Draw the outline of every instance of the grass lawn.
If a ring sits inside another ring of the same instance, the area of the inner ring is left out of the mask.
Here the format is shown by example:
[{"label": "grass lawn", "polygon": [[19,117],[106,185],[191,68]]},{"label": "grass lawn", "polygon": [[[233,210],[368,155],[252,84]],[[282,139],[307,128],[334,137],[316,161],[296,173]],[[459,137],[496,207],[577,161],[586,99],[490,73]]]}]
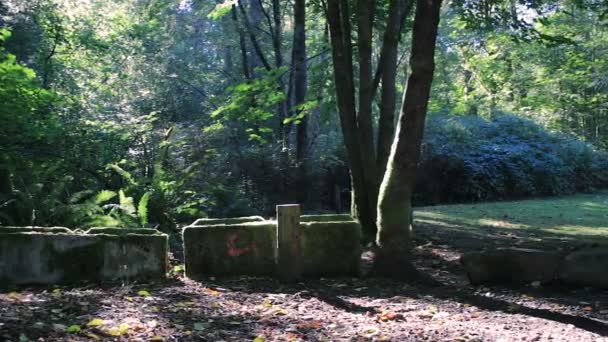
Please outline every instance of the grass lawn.
[{"label": "grass lawn", "polygon": [[417,225],[417,232],[423,235],[443,235],[444,240],[447,236],[459,240],[467,238],[485,240],[497,238],[503,242],[510,241],[516,245],[556,241],[567,242],[597,242],[604,243],[608,242],[608,192],[591,194],[583,194],[542,199],[516,201],[422,207],[415,209],[415,221]]}]

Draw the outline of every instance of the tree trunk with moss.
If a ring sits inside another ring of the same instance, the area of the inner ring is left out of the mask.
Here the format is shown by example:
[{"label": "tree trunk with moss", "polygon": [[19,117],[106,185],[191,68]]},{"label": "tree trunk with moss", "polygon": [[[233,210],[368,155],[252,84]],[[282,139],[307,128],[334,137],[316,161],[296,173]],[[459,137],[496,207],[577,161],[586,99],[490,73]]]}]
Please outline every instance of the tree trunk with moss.
[{"label": "tree trunk with moss", "polygon": [[441,0],[418,0],[412,36],[412,53],[410,61],[411,71],[400,114],[396,132],[384,177],[381,185],[378,208],[378,226],[377,243],[378,247],[374,270],[379,275],[402,277],[407,276],[406,272],[413,270],[409,258],[412,242],[412,222],[411,199],[414,188],[417,165],[419,160],[428,103],[434,72],[434,57],[440,13]]}]

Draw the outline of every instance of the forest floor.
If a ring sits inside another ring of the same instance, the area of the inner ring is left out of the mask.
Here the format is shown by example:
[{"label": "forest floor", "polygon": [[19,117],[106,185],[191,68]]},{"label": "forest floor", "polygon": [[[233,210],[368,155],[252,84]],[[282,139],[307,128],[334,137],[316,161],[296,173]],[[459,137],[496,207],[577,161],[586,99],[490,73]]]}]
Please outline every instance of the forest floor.
[{"label": "forest floor", "polygon": [[[438,284],[434,286],[367,278],[317,279],[291,285],[283,285],[274,280],[258,278],[209,279],[199,282],[183,278],[180,272],[173,272],[170,280],[159,284],[86,285],[75,287],[21,288],[0,294],[0,341],[70,341],[93,340],[139,341],[485,341],[608,341],[608,291],[535,286],[508,287],[504,286],[470,286],[458,260],[463,251],[504,246],[534,247],[547,249],[576,248],[580,243],[608,241],[608,233],[608,193],[538,200],[422,208],[416,212],[418,245],[415,251],[417,267],[434,278]],[[364,262],[369,260],[369,253],[365,253]]]}]

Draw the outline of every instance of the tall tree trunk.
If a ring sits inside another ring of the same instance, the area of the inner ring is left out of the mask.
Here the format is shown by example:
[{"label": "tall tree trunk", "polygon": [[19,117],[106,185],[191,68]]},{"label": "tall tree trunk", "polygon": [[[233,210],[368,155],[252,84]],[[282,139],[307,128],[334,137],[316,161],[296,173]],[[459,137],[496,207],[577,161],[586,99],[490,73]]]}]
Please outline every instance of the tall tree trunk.
[{"label": "tall tree trunk", "polygon": [[[358,0],[358,33],[357,38],[358,48],[359,74],[359,110],[357,114],[357,120],[359,140],[361,147],[361,160],[363,164],[362,170],[364,179],[365,188],[363,189],[366,202],[366,208],[357,208],[354,210],[357,215],[361,215],[364,210],[371,221],[376,221],[376,212],[379,182],[379,178],[376,169],[376,160],[372,116],[373,92],[372,49],[372,40],[375,4],[375,0]],[[375,230],[369,233],[375,233]]]},{"label": "tall tree trunk", "polygon": [[441,4],[441,0],[418,0],[412,36],[411,74],[409,78],[387,167],[381,186],[378,210],[378,232],[377,237],[378,251],[375,262],[375,271],[380,275],[403,277],[404,270],[412,269],[409,256],[412,242],[411,237],[411,199],[414,188],[417,165],[419,160],[428,103],[434,72],[434,59]]},{"label": "tall tree trunk", "polygon": [[350,17],[348,0],[327,0],[327,17],[330,30],[330,36],[336,93],[342,133],[346,148],[348,161],[351,174],[352,192],[352,205],[359,210],[358,217],[366,234],[375,231],[375,223],[373,217],[368,209],[368,205],[363,168],[363,162],[361,158],[361,146],[359,130],[357,121],[352,53]]},{"label": "tall tree trunk", "polygon": [[[307,81],[306,48],[306,30],[305,26],[306,18],[306,0],[295,0],[294,7],[294,33],[293,44],[292,65],[294,69],[295,107],[300,106],[306,101]],[[296,151],[296,159],[298,163],[297,196],[298,203],[305,203],[307,198],[308,188],[306,180],[308,172],[307,162],[308,156],[308,117],[304,115],[297,126]],[[296,115],[301,114],[301,109],[296,109]]]},{"label": "tall tree trunk", "polygon": [[378,126],[377,161],[378,171],[380,175],[384,174],[389,155],[395,129],[394,125],[395,121],[396,99],[397,95],[396,88],[396,82],[398,58],[398,47],[403,25],[404,18],[413,8],[414,0],[391,0],[389,7],[389,15],[387,25],[384,35],[379,67],[382,83],[380,109],[380,114]]},{"label": "tall tree trunk", "polygon": [[232,15],[232,19],[239,36],[239,43],[241,55],[241,59],[243,74],[247,80],[251,78],[251,73],[249,67],[249,62],[247,52],[246,41],[245,34],[239,22],[238,17],[236,5],[232,5],[232,9],[231,11]]}]

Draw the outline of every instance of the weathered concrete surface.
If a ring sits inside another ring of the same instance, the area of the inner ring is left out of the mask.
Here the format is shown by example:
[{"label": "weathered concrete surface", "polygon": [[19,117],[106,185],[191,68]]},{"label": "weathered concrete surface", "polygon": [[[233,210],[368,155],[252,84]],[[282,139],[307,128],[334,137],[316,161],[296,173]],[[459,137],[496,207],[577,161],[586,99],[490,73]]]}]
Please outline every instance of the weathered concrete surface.
[{"label": "weathered concrete surface", "polygon": [[608,247],[602,248],[594,248],[572,252],[563,259],[558,271],[558,276],[559,280],[568,285],[601,288],[608,289]]},{"label": "weathered concrete surface", "polygon": [[248,217],[224,218],[204,218],[198,219],[191,224],[191,226],[198,226],[219,225],[225,225],[238,224],[252,222],[258,222],[265,221],[264,217],[258,216],[250,216]]},{"label": "weathered concrete surface", "polygon": [[166,273],[167,261],[168,237],[164,235],[140,235],[136,234],[122,235],[91,235],[79,234],[27,232],[28,233],[0,233],[0,284],[55,284],[88,281],[126,281],[163,279]]},{"label": "weathered concrete surface", "polygon": [[86,234],[98,234],[121,235],[135,234],[140,235],[156,235],[161,233],[155,229],[137,228],[126,228],[104,227],[106,228],[100,227],[94,227],[86,231]]},{"label": "weathered concrete surface", "polygon": [[68,228],[64,227],[47,227],[25,226],[0,226],[0,233],[17,233],[30,232],[53,233],[70,233],[73,231]]},{"label": "weathered concrete surface", "polygon": [[353,221],[353,217],[348,214],[323,214],[321,215],[304,215],[300,216],[300,222],[336,222],[349,221]]},{"label": "weathered concrete surface", "polygon": [[355,221],[347,221],[343,222],[301,222],[302,233],[303,271],[304,276],[357,276],[360,272],[360,263],[362,248],[360,243],[361,239],[361,228],[359,223]]},{"label": "weathered concrete surface", "polygon": [[548,283],[552,281],[556,278],[559,265],[564,255],[558,252],[516,248],[498,248],[500,249],[477,252],[464,253],[460,260],[472,284],[497,283],[523,284],[538,281],[542,283]]},{"label": "weathered concrete surface", "polygon": [[233,276],[238,275],[269,276],[274,274],[275,268],[276,238],[276,222],[269,221],[234,224],[199,226],[189,226],[184,228],[183,233],[185,264],[185,272],[188,277],[198,279],[204,276]]}]

